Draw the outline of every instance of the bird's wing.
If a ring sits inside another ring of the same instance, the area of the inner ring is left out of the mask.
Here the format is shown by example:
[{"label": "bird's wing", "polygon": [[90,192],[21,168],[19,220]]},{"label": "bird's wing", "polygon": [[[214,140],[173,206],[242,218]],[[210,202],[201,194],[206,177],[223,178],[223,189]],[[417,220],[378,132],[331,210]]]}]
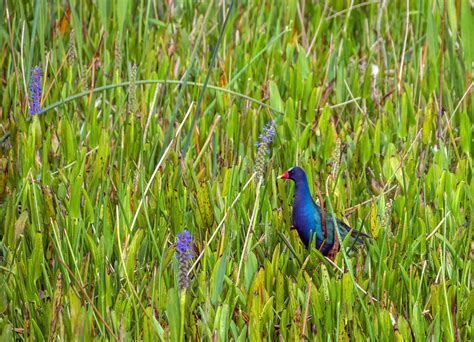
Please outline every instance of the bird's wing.
[{"label": "bird's wing", "polygon": [[[319,241],[320,244],[326,238],[323,234],[321,215],[321,209],[313,200],[313,204],[312,213],[313,218],[310,225],[311,231]],[[326,220],[326,231],[330,230],[329,229]],[[326,239],[328,243],[330,239]],[[330,242],[332,245],[332,240]]]}]

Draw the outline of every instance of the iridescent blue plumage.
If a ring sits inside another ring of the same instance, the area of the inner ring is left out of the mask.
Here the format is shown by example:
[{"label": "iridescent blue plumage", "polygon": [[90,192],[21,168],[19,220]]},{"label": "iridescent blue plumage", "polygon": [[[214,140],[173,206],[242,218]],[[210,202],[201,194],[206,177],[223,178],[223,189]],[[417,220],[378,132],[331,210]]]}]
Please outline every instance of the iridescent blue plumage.
[{"label": "iridescent blue plumage", "polygon": [[[292,221],[293,225],[297,230],[302,241],[307,247],[312,237],[315,240],[316,248],[320,250],[323,255],[327,255],[334,244],[334,220],[331,214],[325,213],[326,232],[327,236],[323,236],[321,209],[314,201],[310,193],[306,175],[303,169],[296,166],[283,173],[279,178],[288,179],[292,179],[295,183],[295,191],[294,204],[292,214]],[[343,241],[350,231],[352,237],[356,239],[360,237],[369,237],[369,236],[351,228],[339,220],[336,220],[337,225]]]}]

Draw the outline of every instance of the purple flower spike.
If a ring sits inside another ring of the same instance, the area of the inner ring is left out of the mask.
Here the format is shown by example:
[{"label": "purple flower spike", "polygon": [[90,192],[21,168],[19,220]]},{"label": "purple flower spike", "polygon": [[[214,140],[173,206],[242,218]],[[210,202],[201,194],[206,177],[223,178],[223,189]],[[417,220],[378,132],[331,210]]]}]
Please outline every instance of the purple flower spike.
[{"label": "purple flower spike", "polygon": [[32,71],[30,81],[30,86],[29,107],[29,111],[30,115],[34,115],[38,114],[41,110],[41,104],[40,104],[42,89],[41,78],[42,80],[41,69],[39,66],[35,66]]},{"label": "purple flower spike", "polygon": [[265,155],[269,154],[270,152],[269,146],[272,141],[273,137],[275,133],[275,120],[271,120],[265,125],[263,129],[263,133],[260,134],[256,143],[257,151],[256,164],[257,178],[257,182],[263,175],[263,171],[265,159]]},{"label": "purple flower spike", "polygon": [[178,259],[182,257],[182,255],[185,255],[189,260],[190,256],[189,252],[190,248],[191,236],[189,232],[186,230],[182,231],[184,232],[178,233],[177,237],[178,239],[176,245],[176,249],[177,253],[176,255]]},{"label": "purple flower spike", "polygon": [[176,256],[179,261],[179,286],[182,290],[189,286],[189,281],[187,273],[188,273],[188,262],[192,257],[190,244],[191,242],[191,234],[186,230],[181,231],[183,232],[178,233],[177,237],[176,248]]}]

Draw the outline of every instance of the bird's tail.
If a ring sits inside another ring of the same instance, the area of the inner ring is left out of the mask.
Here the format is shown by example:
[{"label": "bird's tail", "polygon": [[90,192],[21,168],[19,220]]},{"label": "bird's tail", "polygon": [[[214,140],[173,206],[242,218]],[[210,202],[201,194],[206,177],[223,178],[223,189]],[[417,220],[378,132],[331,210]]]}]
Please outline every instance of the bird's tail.
[{"label": "bird's tail", "polygon": [[343,222],[339,220],[337,220],[337,221],[340,231],[345,231],[344,237],[350,232],[352,238],[356,239],[356,241],[360,243],[362,242],[362,238],[372,239],[373,238],[369,235],[355,229],[353,229]]}]

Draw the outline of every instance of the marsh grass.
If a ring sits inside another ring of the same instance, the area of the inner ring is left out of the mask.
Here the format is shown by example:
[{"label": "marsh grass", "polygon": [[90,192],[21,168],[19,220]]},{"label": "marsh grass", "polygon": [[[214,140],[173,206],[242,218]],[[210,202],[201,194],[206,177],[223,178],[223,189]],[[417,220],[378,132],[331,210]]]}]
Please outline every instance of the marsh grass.
[{"label": "marsh grass", "polygon": [[[0,110],[0,339],[71,340],[109,339],[178,340],[182,325],[187,340],[292,340],[306,337],[311,340],[472,340],[474,296],[472,286],[474,181],[472,164],[474,107],[473,101],[474,13],[470,1],[330,1],[313,4],[303,2],[195,2],[109,1],[65,3],[40,1],[3,1],[0,22],[1,99]],[[317,250],[305,250],[291,226],[292,185],[276,182],[277,173],[297,164],[305,168],[313,195],[318,184],[326,207],[354,227],[374,236],[364,247],[352,252],[342,249],[333,260],[325,259]],[[178,232],[186,229],[192,234],[193,260],[189,273],[190,286],[180,298],[174,243]],[[275,134],[261,180],[255,183],[256,142],[265,124],[275,119]],[[42,67],[41,113],[28,115],[29,75],[36,64]]]}]

